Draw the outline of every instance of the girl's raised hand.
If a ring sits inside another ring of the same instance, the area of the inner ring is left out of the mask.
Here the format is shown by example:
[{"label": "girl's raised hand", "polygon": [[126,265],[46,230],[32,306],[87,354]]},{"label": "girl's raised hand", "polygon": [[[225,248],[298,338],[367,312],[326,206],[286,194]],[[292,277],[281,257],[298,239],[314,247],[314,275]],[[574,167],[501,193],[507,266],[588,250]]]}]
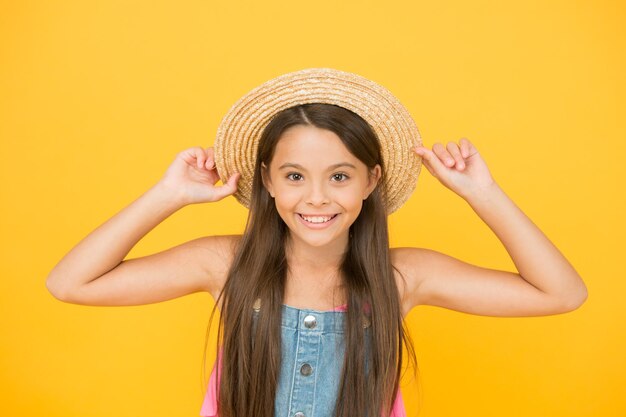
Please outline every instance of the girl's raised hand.
[{"label": "girl's raised hand", "polygon": [[431,150],[422,146],[417,146],[412,149],[423,158],[423,163],[431,174],[445,186],[466,199],[473,194],[492,185],[494,181],[484,161],[478,151],[468,139],[461,138],[458,145],[453,142],[449,142],[445,148],[442,143],[435,143]]},{"label": "girl's raised hand", "polygon": [[[181,200],[183,204],[188,204],[219,201],[237,190],[237,183],[241,175],[240,173],[235,173],[225,183],[219,175],[215,166],[213,148],[193,147],[180,152],[167,170],[160,182],[169,190]],[[221,178],[223,186],[214,186]]]}]

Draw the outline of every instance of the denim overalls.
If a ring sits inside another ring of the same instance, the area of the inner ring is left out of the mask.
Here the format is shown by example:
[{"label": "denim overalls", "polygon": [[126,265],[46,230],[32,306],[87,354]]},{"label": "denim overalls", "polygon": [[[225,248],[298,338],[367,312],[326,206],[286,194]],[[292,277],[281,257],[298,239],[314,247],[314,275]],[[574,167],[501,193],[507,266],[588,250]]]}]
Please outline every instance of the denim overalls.
[{"label": "denim overalls", "polygon": [[[337,398],[345,350],[344,337],[344,329],[345,311],[322,311],[310,309],[300,309],[283,304],[281,333],[282,359],[275,402],[275,417],[332,417]],[[366,332],[366,341],[369,335],[369,321],[364,321],[363,326]],[[364,358],[364,365],[367,373],[367,364]],[[366,342],[366,353],[369,348]]]},{"label": "denim overalls", "polygon": [[[299,309],[283,303],[281,326],[281,366],[275,400],[275,417],[332,417],[337,398],[345,351],[344,330],[346,305],[340,306],[330,311],[323,311],[311,309]],[[200,416],[218,417],[217,408],[217,390],[220,378],[216,376],[215,367],[221,367],[221,348],[220,348],[201,410]],[[390,417],[406,417],[402,396],[399,390]],[[371,333],[369,316],[364,315],[362,324],[365,332],[366,342],[365,346],[366,358],[369,354]],[[253,307],[253,327],[256,326],[257,313],[261,310],[258,298]],[[364,357],[364,370],[368,370],[367,362]],[[370,311],[366,305],[365,312]]]}]

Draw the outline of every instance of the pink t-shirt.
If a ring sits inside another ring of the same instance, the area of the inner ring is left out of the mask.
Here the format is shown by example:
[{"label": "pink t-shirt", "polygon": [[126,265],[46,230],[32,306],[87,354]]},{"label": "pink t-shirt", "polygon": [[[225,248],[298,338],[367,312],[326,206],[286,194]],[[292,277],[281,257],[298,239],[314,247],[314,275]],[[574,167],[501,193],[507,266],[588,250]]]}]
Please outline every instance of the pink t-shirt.
[{"label": "pink t-shirt", "polygon": [[[217,410],[217,402],[216,389],[219,384],[221,377],[215,373],[215,365],[210,377],[209,384],[201,409],[200,414],[201,417],[218,417]],[[400,387],[398,390],[390,417],[407,417],[403,402]],[[331,311],[346,311],[348,305],[344,304],[345,305],[338,306]],[[217,356],[217,366],[221,367],[221,362],[222,350],[220,349]]]}]

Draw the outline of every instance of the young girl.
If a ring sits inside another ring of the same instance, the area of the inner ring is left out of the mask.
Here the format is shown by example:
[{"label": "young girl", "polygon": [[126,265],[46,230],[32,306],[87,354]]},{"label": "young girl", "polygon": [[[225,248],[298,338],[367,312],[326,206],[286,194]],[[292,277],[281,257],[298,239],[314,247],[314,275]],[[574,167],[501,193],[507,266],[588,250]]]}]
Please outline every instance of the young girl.
[{"label": "young girl", "polygon": [[[416,358],[402,321],[415,305],[433,305],[473,314],[510,317],[558,314],[578,308],[588,296],[585,285],[570,263],[496,184],[478,150],[469,140],[433,144],[432,150],[422,146],[409,114],[386,89],[359,76],[331,69],[308,69],[281,76],[254,89],[234,105],[221,123],[214,148],[195,147],[180,152],[161,180],[137,200],[88,235],[60,261],[47,278],[48,290],[61,301],[89,305],[139,305],[167,300],[200,291],[210,292],[220,313],[218,353],[200,415],[227,417],[302,417],[371,416],[370,410],[380,410],[380,416],[406,416],[399,386],[403,346],[409,347],[414,364]],[[490,269],[472,265],[433,250],[409,247],[389,248],[387,216],[402,205],[412,193],[422,161],[432,175],[467,202],[501,240],[520,273]],[[141,238],[172,213],[189,204],[219,201],[230,195],[250,209],[243,235],[204,236],[147,257],[123,259]]]}]

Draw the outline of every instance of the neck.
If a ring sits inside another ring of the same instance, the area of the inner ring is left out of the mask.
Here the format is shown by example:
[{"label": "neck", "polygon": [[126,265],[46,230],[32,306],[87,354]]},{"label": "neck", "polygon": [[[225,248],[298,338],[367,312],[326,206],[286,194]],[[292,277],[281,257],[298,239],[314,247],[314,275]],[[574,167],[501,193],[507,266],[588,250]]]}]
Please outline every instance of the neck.
[{"label": "neck", "polygon": [[345,282],[343,275],[340,269],[343,258],[348,247],[348,232],[344,237],[336,240],[325,246],[312,246],[301,240],[295,239],[290,235],[286,238],[285,247],[285,252],[288,268],[286,279],[285,294],[286,303],[292,305],[305,305],[310,307],[312,300],[317,300],[316,309],[328,310],[337,305],[346,303]]},{"label": "neck", "polygon": [[314,272],[331,271],[331,270],[338,271],[340,267],[348,246],[348,236],[347,233],[345,237],[338,239],[327,245],[323,246],[311,246],[301,240],[294,239],[290,234],[286,240],[285,254],[287,262],[291,269],[295,269]]}]

